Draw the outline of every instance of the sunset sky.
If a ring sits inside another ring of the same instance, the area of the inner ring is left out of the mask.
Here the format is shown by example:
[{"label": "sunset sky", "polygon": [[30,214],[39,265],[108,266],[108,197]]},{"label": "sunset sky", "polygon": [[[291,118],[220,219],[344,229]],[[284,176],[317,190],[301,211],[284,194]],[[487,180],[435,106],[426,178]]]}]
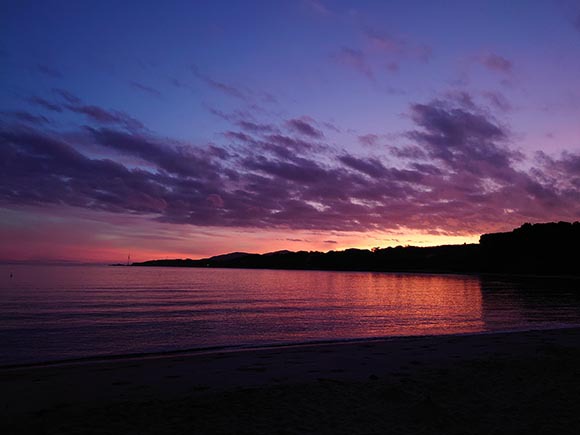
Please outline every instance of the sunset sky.
[{"label": "sunset sky", "polygon": [[1,1],[0,4],[0,261],[56,261],[111,262],[160,258],[198,258],[232,251],[319,250],[476,242],[481,233],[511,229],[524,223],[580,219],[580,3],[576,1],[347,1],[315,0],[277,1]]}]

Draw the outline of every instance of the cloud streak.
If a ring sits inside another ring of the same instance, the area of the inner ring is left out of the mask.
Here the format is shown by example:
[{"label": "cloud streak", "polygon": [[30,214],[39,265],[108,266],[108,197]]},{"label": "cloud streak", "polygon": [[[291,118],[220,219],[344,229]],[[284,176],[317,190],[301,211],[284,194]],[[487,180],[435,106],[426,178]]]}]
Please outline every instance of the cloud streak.
[{"label": "cloud streak", "polygon": [[81,115],[86,119],[99,125],[108,125],[119,126],[131,130],[136,130],[143,129],[144,125],[136,119],[123,112],[115,110],[110,110],[94,105],[88,105],[83,103],[78,97],[67,91],[59,89],[53,89],[54,93],[58,95],[63,101],[61,102],[52,102],[40,97],[35,96],[28,98],[28,102],[47,110],[54,112],[62,112],[67,111]]},{"label": "cloud streak", "polygon": [[161,92],[158,90],[153,88],[134,81],[132,81],[128,83],[132,88],[137,90],[147,95],[152,96],[156,98],[161,98]]},{"label": "cloud streak", "polygon": [[249,96],[246,91],[233,85],[222,82],[215,79],[199,71],[199,70],[194,64],[191,68],[193,75],[211,88],[218,91],[223,94],[227,96],[235,98],[244,101],[249,101]]},{"label": "cloud streak", "polygon": [[311,120],[307,118],[297,118],[289,120],[285,124],[294,132],[307,137],[314,139],[321,139],[325,136],[320,130],[314,127]]}]

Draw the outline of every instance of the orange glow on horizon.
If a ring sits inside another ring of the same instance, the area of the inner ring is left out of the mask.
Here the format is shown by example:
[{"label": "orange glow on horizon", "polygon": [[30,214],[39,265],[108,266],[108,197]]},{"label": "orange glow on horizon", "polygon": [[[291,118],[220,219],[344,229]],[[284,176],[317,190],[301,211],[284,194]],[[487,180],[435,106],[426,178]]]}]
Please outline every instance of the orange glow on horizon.
[{"label": "orange glow on horizon", "polygon": [[184,258],[199,259],[236,251],[255,253],[263,253],[284,250],[297,251],[301,250],[316,251],[344,250],[349,248],[370,249],[374,247],[405,246],[431,246],[449,244],[478,243],[479,235],[454,236],[433,234],[407,229],[386,232],[357,232],[282,230],[270,229],[266,230],[235,228],[202,228],[184,225],[176,225],[154,222],[141,217],[114,216],[116,220],[111,221],[110,215],[104,215],[100,220],[75,212],[63,219],[57,216],[44,215],[40,217],[33,213],[17,213],[3,212],[4,225],[0,234],[4,246],[0,254],[0,261],[101,263],[125,263],[129,254],[132,262],[160,259]]}]

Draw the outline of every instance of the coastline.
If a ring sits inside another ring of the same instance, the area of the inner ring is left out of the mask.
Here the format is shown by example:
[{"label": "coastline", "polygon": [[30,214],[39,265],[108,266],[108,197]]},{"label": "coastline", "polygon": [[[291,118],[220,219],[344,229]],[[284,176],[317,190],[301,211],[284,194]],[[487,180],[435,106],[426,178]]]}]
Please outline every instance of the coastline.
[{"label": "coastline", "polygon": [[175,269],[193,269],[216,270],[261,270],[268,271],[325,272],[348,273],[381,273],[388,274],[452,276],[487,277],[510,279],[517,278],[552,279],[561,279],[580,280],[580,275],[576,274],[542,274],[499,272],[477,271],[464,271],[433,269],[423,269],[419,270],[407,269],[334,269],[312,268],[282,268],[278,267],[274,268],[259,267],[199,266],[182,266],[130,264],[131,265],[104,264],[100,266],[113,267],[146,268]]},{"label": "coastline", "polygon": [[458,434],[469,428],[470,433],[512,433],[525,430],[538,431],[538,423],[545,429],[571,433],[580,417],[580,407],[574,399],[580,392],[577,367],[580,362],[580,327],[554,329],[431,336],[415,336],[244,349],[99,360],[0,369],[0,381],[3,391],[0,407],[6,416],[4,433],[100,433],[104,432],[149,433],[192,431],[199,433],[273,433],[325,432],[330,433],[374,433],[397,427],[396,433],[417,433],[432,430]]},{"label": "coastline", "polygon": [[323,340],[312,340],[289,342],[279,342],[258,344],[213,346],[168,350],[121,354],[90,355],[82,357],[22,363],[0,364],[0,372],[4,370],[21,370],[38,368],[81,365],[94,363],[125,362],[138,360],[161,359],[175,357],[184,357],[191,358],[201,355],[207,355],[244,352],[313,347],[318,346],[335,346],[353,344],[379,343],[420,338],[429,339],[437,339],[443,337],[464,337],[521,333],[580,329],[580,324],[563,324],[559,325],[552,325],[535,328],[517,328],[502,330],[491,330],[460,332],[445,334],[424,334],[342,338]]}]

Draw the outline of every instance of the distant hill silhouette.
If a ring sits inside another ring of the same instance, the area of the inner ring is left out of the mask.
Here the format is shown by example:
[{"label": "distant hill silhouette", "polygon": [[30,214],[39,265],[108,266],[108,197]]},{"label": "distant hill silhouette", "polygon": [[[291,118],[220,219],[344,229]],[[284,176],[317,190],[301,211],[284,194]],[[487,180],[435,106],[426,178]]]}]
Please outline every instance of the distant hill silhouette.
[{"label": "distant hill silhouette", "polygon": [[373,271],[450,273],[474,273],[478,272],[524,274],[555,274],[580,275],[580,222],[571,223],[559,222],[560,223],[525,224],[511,232],[486,234],[480,236],[480,244],[449,245],[430,247],[401,247],[375,248],[371,250],[357,249],[324,252],[312,251],[280,251],[263,254],[236,252],[198,260],[185,259],[155,260],[131,264],[135,266],[204,267],[225,268],[295,269],[308,270]]}]

